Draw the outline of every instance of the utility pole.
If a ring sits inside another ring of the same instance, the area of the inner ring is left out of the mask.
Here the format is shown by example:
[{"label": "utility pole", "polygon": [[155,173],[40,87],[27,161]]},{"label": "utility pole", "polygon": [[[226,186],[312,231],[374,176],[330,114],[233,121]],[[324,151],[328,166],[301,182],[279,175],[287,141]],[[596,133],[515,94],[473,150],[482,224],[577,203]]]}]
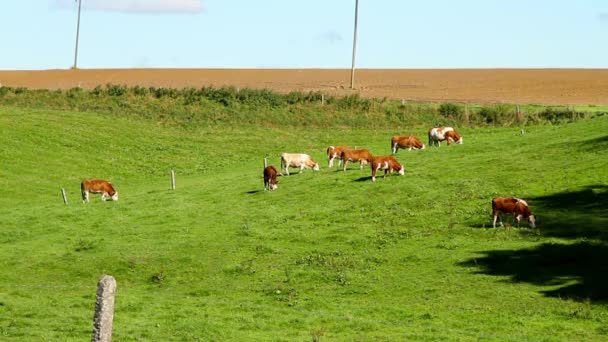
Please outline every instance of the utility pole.
[{"label": "utility pole", "polygon": [[355,14],[354,25],[353,46],[352,58],[351,75],[351,89],[354,89],[355,71],[356,50],[357,36],[358,14],[358,8],[359,0],[355,0]]},{"label": "utility pole", "polygon": [[75,51],[73,69],[77,69],[78,48],[79,38],[79,37],[80,17],[82,0],[74,0],[79,3],[78,8],[77,28],[76,36]]}]

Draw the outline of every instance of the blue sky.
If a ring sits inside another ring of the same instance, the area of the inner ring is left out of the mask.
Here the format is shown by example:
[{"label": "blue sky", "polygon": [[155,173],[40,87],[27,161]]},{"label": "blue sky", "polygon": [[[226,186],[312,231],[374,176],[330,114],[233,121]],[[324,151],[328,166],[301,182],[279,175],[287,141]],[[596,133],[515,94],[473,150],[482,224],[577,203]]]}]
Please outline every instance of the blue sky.
[{"label": "blue sky", "polygon": [[[355,0],[83,0],[78,61],[79,68],[119,68],[162,67],[189,68],[350,68],[351,62]],[[364,68],[608,68],[608,0],[433,0],[419,1],[397,0],[360,0],[356,67]],[[73,65],[77,12],[77,3],[73,0],[4,0],[0,5],[0,27],[3,34],[0,52],[0,70],[65,69]]]}]

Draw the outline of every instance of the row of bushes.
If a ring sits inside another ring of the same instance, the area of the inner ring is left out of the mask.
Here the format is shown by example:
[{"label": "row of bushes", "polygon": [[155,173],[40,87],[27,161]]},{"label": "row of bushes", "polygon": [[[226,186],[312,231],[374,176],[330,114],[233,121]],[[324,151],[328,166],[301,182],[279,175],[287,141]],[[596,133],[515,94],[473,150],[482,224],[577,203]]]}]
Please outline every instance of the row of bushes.
[{"label": "row of bushes", "polygon": [[0,104],[8,105],[66,110],[103,112],[108,114],[138,116],[168,124],[188,126],[192,125],[236,122],[279,126],[354,127],[391,127],[395,125],[420,126],[436,125],[507,126],[571,121],[591,116],[586,112],[577,111],[568,107],[558,107],[518,106],[501,104],[480,106],[446,103],[441,104],[395,101],[384,98],[363,98],[356,94],[344,96],[326,95],[317,91],[280,93],[265,89],[225,87],[209,87],[176,89],[108,84],[89,90],[74,88],[67,90],[31,90],[23,88],[0,87]]}]

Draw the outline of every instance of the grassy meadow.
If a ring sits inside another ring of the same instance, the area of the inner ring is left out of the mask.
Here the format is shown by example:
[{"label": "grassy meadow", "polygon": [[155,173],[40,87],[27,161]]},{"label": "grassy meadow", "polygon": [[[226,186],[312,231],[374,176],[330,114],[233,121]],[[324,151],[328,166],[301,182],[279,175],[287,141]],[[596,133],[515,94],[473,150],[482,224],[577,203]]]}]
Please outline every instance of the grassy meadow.
[{"label": "grassy meadow", "polygon": [[[585,341],[608,340],[608,114],[561,124],[518,127],[461,127],[465,144],[415,151],[400,150],[396,158],[406,165],[406,174],[371,180],[371,171],[352,163],[346,172],[328,168],[325,150],[330,144],[366,147],[375,155],[390,155],[389,138],[396,134],[415,134],[425,140],[426,127],[402,125],[369,128],[329,127],[298,128],[230,122],[191,126],[159,124],[157,120],[99,112],[3,106],[0,111],[0,341],[82,341],[91,337],[97,280],[106,273],[118,280],[113,335],[115,341],[404,341],[408,340]],[[280,177],[278,191],[263,191],[263,157],[278,168],[280,152],[307,152],[320,162],[322,171]],[[537,228],[517,227],[507,219],[505,228],[491,228],[490,199],[500,194],[525,198],[537,216]],[[80,199],[80,180],[92,177],[110,179],[119,192],[119,202],[102,202],[96,194],[86,206]],[[169,170],[176,171],[176,190],[170,190]],[[69,205],[64,205],[59,189],[66,189]]]}]

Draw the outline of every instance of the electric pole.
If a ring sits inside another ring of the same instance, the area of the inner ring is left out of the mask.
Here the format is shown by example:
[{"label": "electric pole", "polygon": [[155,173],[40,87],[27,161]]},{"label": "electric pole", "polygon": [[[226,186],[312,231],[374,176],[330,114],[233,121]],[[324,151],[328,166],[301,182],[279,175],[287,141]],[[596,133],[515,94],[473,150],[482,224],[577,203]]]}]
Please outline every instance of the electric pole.
[{"label": "electric pole", "polygon": [[73,69],[77,69],[78,48],[79,40],[79,34],[80,20],[81,8],[82,0],[74,0],[79,3],[78,8],[77,28],[76,36],[75,49],[74,60]]},{"label": "electric pole", "polygon": [[358,6],[359,0],[356,0],[355,5],[355,14],[354,25],[353,46],[352,58],[351,75],[351,89],[354,89],[355,71],[356,50],[357,36],[358,14]]}]

